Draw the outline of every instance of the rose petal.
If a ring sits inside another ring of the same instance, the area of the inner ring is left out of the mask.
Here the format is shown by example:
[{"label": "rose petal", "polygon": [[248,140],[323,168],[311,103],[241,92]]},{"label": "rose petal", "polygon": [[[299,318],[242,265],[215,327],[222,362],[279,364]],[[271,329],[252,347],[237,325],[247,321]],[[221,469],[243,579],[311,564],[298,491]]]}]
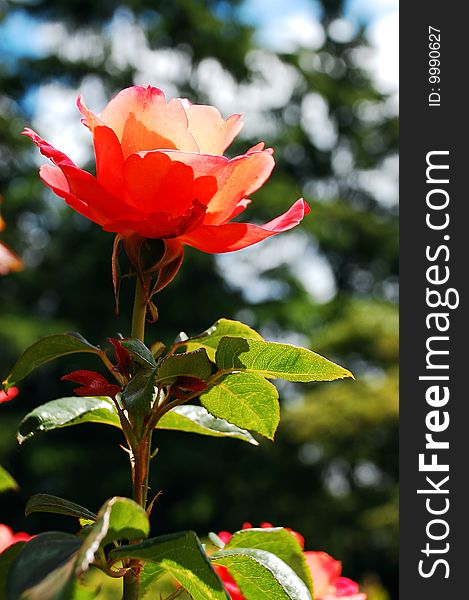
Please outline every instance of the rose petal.
[{"label": "rose petal", "polygon": [[274,152],[273,148],[266,148],[265,150],[265,143],[263,142],[259,142],[259,143],[250,148],[246,153],[247,154],[260,151],[264,151],[272,155],[274,154]]},{"label": "rose petal", "polygon": [[207,175],[215,177],[217,181],[217,191],[208,204],[207,214],[204,224],[209,225],[216,225],[226,222],[236,210],[238,203],[262,186],[269,176],[275,164],[271,155],[266,151],[250,153],[229,160],[222,156],[215,156],[200,154],[166,151],[165,153],[173,160],[183,162],[192,168],[196,177]]},{"label": "rose petal", "polygon": [[233,219],[244,211],[248,206],[251,202],[251,200],[247,198],[243,198],[243,199],[239,201],[230,217],[229,217],[228,221],[232,220]]},{"label": "rose petal", "polygon": [[234,114],[224,120],[219,112],[215,107],[206,105],[194,105],[187,102],[182,102],[187,115],[190,130],[193,134],[197,142],[201,153],[206,154],[221,155],[232,142],[243,126],[241,114]]},{"label": "rose petal", "polygon": [[344,577],[338,577],[333,584],[337,597],[347,597],[355,594],[359,592],[359,585],[355,582],[348,578]]},{"label": "rose petal", "polygon": [[304,555],[312,576],[315,596],[320,600],[321,596],[327,592],[329,587],[333,581],[337,579],[340,575],[342,567],[341,562],[336,560],[328,554],[324,552],[306,551]]},{"label": "rose petal", "polygon": [[44,182],[48,185],[72,207],[86,217],[102,226],[110,221],[122,219],[144,219],[145,215],[109,193],[97,180],[93,175],[74,166],[62,165],[61,168],[64,178],[51,166],[45,165],[40,170],[40,175]]},{"label": "rose petal", "polygon": [[185,213],[193,204],[194,199],[206,206],[217,190],[217,183],[215,177],[203,175],[194,179],[194,170],[184,162],[176,161],[179,153],[175,153],[170,156],[161,152],[149,152],[130,156],[126,161],[124,168],[126,188],[133,204],[141,210],[147,212],[165,212],[176,217]]},{"label": "rose petal", "polygon": [[83,117],[82,122],[85,126],[89,128],[92,133],[94,128],[98,126],[103,126],[105,125],[103,121],[87,107],[81,95],[77,99],[77,106],[79,110]]},{"label": "rose petal", "polygon": [[41,138],[38,134],[29,128],[25,128],[21,134],[29,137],[36,145],[40,150],[41,154],[49,158],[58,166],[67,165],[76,166],[70,158],[60,151],[56,149],[50,144],[46,141]]},{"label": "rose petal", "polygon": [[124,159],[120,143],[115,133],[109,128],[105,126],[96,126],[93,132],[93,138],[96,161],[96,170],[98,182],[117,198],[122,198],[124,194]]},{"label": "rose petal", "polygon": [[40,177],[44,183],[54,191],[59,197],[63,198],[70,207],[84,216],[89,219],[95,221],[96,219],[93,211],[89,208],[87,204],[82,201],[71,194],[68,182],[62,171],[56,166],[45,164],[40,167],[39,172]]},{"label": "rose petal", "polygon": [[124,188],[123,171],[124,159],[120,142],[113,130],[105,125],[100,118],[87,108],[81,96],[77,98],[77,106],[83,116],[82,122],[89,128],[93,135],[94,149],[95,153],[97,177],[101,184],[118,197],[122,197]]},{"label": "rose petal", "polygon": [[[68,188],[64,186],[64,181],[52,170],[39,171],[41,176],[48,186],[48,179],[52,178],[56,185],[60,179],[60,184],[55,186],[62,191],[59,195],[68,201],[65,195],[72,195],[76,200],[71,199],[71,206],[92,220],[100,224],[107,214],[120,218],[129,214],[129,207],[119,198],[109,193],[98,181],[94,176],[78,167],[64,154],[56,149],[33,131],[26,128],[23,133],[31,138],[38,147],[43,155],[50,159],[61,169],[67,180]],[[81,210],[72,205],[72,203],[81,208]],[[90,214],[85,214],[85,210]]]},{"label": "rose petal", "polygon": [[311,210],[304,200],[300,199],[285,213],[272,221],[262,226],[242,223],[229,223],[217,226],[204,224],[189,234],[182,236],[181,242],[209,253],[218,253],[235,251],[247,247],[271,236],[290,229],[299,224],[304,216]]},{"label": "rose petal", "polygon": [[98,118],[113,129],[121,143],[125,159],[131,154],[141,151],[148,150],[175,148],[190,152],[197,152],[199,148],[192,134],[189,130],[185,110],[179,101],[174,99],[167,104],[164,93],[157,88],[150,86],[146,87],[134,86],[121,91],[105,108]]},{"label": "rose petal", "polygon": [[193,230],[200,226],[205,216],[206,206],[195,200],[191,208],[185,213],[177,217],[168,213],[160,212],[147,213],[142,216],[122,220],[116,219],[112,220],[102,225],[103,229],[107,231],[129,235],[133,233],[137,233],[144,237],[153,238],[175,238]]},{"label": "rose petal", "polygon": [[232,535],[230,532],[226,531],[222,531],[218,533],[218,537],[226,544],[231,540],[232,536]]}]

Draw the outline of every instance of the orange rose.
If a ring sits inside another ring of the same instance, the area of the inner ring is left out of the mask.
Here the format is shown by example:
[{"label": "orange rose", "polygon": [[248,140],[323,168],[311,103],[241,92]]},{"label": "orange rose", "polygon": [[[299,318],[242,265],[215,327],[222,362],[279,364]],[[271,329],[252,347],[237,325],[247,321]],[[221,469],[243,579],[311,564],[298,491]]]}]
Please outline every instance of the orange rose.
[{"label": "orange rose", "polygon": [[92,132],[96,159],[96,177],[78,167],[65,155],[27,128],[23,131],[55,165],[43,165],[40,170],[41,179],[74,209],[106,230],[128,237],[135,233],[145,238],[171,239],[210,253],[228,252],[244,248],[297,225],[310,209],[301,198],[286,213],[262,226],[230,221],[247,207],[250,195],[263,185],[275,165],[271,149],[264,149],[263,142],[231,160],[222,155],[242,127],[241,116],[236,113],[225,120],[213,106],[193,105],[186,100],[174,99],[167,103],[163,92],[155,87],[134,86],[121,91],[98,116],[91,112],[79,97],[78,107],[83,116],[83,122]]}]

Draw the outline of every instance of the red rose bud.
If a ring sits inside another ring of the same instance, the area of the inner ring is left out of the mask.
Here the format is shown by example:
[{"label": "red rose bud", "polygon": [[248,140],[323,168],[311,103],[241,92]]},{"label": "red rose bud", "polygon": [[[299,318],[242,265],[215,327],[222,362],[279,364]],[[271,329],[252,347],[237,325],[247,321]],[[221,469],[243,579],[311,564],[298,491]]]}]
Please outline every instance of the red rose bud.
[{"label": "red rose bud", "polygon": [[104,376],[96,372],[84,370],[79,370],[63,376],[62,380],[72,381],[72,382],[81,384],[82,387],[76,388],[73,391],[79,396],[109,396],[114,398],[121,390],[120,386],[114,384],[110,384]]}]

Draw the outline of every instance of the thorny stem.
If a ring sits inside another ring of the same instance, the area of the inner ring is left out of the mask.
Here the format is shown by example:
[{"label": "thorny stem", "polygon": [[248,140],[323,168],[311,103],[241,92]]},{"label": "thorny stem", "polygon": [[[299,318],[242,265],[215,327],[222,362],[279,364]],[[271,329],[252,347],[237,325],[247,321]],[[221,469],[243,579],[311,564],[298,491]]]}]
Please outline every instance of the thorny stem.
[{"label": "thorny stem", "polygon": [[[147,502],[148,488],[149,465],[151,450],[151,432],[141,438],[139,443],[132,445],[133,463],[133,498],[145,511]],[[137,338],[144,342],[145,326],[150,278],[140,278],[137,274],[132,321],[132,328],[131,333],[132,337]],[[123,594],[123,600],[138,600],[139,597],[141,562],[137,560],[131,560],[128,564],[129,570],[124,577]]]},{"label": "thorny stem", "polygon": [[[162,403],[158,407],[149,421],[147,426],[150,430],[154,429],[161,418],[168,412],[177,406],[184,404],[200,395],[200,390],[187,395],[182,399],[176,399],[171,401],[167,395]],[[206,381],[208,387],[214,383],[217,380],[227,374],[232,372],[232,369],[219,370]]]}]

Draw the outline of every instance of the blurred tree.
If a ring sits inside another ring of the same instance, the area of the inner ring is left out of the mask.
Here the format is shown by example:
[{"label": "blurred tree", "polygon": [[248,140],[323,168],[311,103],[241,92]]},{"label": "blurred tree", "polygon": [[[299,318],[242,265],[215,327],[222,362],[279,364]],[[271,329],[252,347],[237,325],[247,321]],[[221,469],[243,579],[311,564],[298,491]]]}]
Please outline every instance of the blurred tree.
[{"label": "blurred tree", "polygon": [[[265,442],[258,448],[170,433],[160,435],[161,458],[151,475],[154,490],[164,489],[153,518],[155,533],[191,527],[200,531],[238,528],[245,520],[289,525],[305,534],[309,549],[324,549],[343,559],[347,576],[380,578],[392,597],[397,599],[397,220],[395,203],[385,195],[385,178],[393,174],[397,149],[397,120],[391,99],[378,91],[362,65],[368,47],[363,29],[346,37],[336,35],[342,2],[323,0],[323,37],[314,45],[277,53],[259,45],[255,28],[244,22],[239,2],[214,0],[92,2],[49,0],[0,2],[3,26],[16,18],[43,36],[34,51],[0,47],[5,58],[0,65],[0,192],[4,197],[5,241],[22,254],[27,266],[24,272],[0,280],[0,366],[5,374],[20,351],[42,334],[75,329],[99,343],[117,331],[126,332],[132,286],[124,284],[120,318],[114,318],[110,271],[112,239],[52,197],[37,178],[38,153],[19,135],[23,126],[31,123],[58,145],[76,136],[78,155],[90,157],[72,123],[54,123],[54,115],[68,101],[71,107],[78,88],[88,92],[93,109],[123,86],[145,82],[193,100],[218,105],[225,111],[246,111],[245,137],[235,144],[233,154],[262,139],[274,147],[278,165],[269,183],[256,196],[250,213],[258,220],[273,218],[302,194],[311,201],[312,211],[301,230],[245,251],[217,258],[190,250],[175,282],[157,298],[162,321],[149,328],[149,338],[169,340],[182,328],[195,334],[222,316],[245,320],[273,339],[301,342],[354,370],[357,382],[309,386],[305,392],[289,384],[282,389],[283,420],[275,445]],[[14,435],[18,421],[32,406],[71,393],[70,385],[59,381],[63,373],[96,365],[73,358],[45,367],[22,386],[21,395],[1,412],[0,460],[22,485],[20,494],[1,497],[2,519],[32,532],[52,526],[48,516],[21,517],[25,500],[32,493],[45,491],[73,499],[95,510],[108,495],[129,492],[125,455],[116,450],[119,435],[94,426],[50,434],[17,448]],[[62,527],[74,527],[64,518]]]}]

